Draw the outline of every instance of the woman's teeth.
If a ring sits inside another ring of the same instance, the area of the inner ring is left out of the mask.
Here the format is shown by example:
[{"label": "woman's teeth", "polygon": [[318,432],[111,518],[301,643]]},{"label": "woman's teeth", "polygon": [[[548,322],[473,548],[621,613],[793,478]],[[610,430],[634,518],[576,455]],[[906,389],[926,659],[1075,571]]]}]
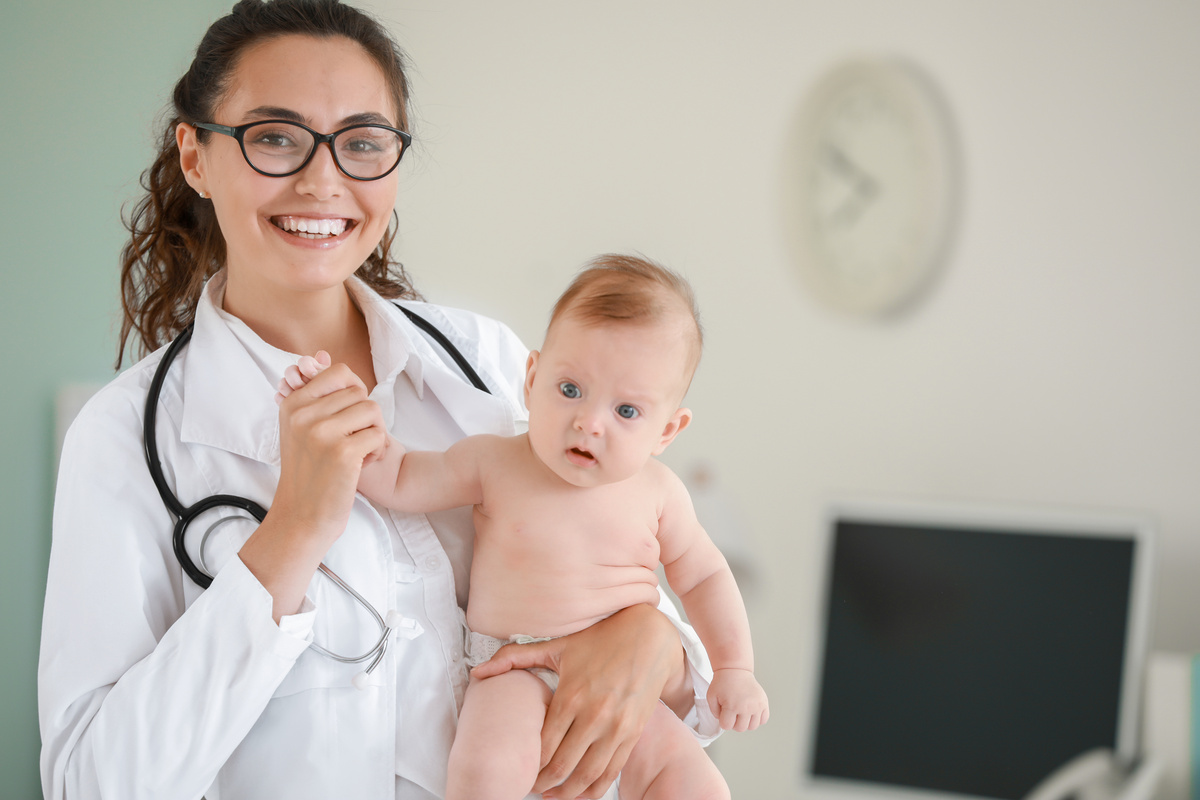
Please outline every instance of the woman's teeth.
[{"label": "woman's teeth", "polygon": [[343,218],[326,218],[318,219],[288,216],[290,217],[277,217],[272,220],[275,225],[283,230],[303,238],[313,239],[333,237],[339,235],[344,232],[347,226],[347,220]]}]

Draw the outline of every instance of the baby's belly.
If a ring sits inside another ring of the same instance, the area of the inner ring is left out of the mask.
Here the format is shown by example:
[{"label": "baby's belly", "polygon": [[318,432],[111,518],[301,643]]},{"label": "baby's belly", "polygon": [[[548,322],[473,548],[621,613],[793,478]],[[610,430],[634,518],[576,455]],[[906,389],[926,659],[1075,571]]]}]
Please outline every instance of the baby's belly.
[{"label": "baby's belly", "polygon": [[471,630],[499,638],[522,634],[539,637],[561,636],[581,630],[623,608],[641,603],[658,604],[657,578],[653,570],[643,564],[606,565],[567,563],[541,564],[518,564],[492,553],[478,542],[473,562],[467,617]]}]

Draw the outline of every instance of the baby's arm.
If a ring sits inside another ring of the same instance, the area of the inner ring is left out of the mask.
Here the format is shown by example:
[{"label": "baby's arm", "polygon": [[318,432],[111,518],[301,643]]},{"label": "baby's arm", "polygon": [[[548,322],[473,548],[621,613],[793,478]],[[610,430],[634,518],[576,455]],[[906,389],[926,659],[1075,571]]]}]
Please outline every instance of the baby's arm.
[{"label": "baby's arm", "polygon": [[714,676],[707,695],[710,707],[724,729],[751,731],[767,721],[769,713],[765,692],[755,678],[750,630],[743,602],[732,573],[724,558],[700,525],[685,487],[674,474],[668,474],[659,528],[660,556],[668,582],[679,598],[691,622],[709,654],[714,670]]},{"label": "baby's arm", "polygon": [[[496,437],[469,437],[458,442],[445,452],[407,451],[395,437],[389,435],[384,450],[367,458],[360,473],[358,489],[363,495],[385,507],[400,511],[427,512],[481,503],[482,495],[479,451],[485,444],[484,439]],[[275,399],[278,404],[292,391],[301,387],[330,365],[330,358],[325,351],[319,351],[315,357],[305,356],[286,370]]]}]

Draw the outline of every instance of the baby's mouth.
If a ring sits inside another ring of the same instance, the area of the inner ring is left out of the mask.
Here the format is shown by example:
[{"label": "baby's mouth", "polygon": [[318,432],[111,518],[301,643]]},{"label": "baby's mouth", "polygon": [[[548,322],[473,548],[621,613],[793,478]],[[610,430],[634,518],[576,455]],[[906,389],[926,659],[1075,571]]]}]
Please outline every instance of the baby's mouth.
[{"label": "baby's mouth", "polygon": [[595,461],[595,456],[588,451],[578,448],[571,448],[569,452],[581,459],[589,461]]},{"label": "baby's mouth", "polygon": [[287,233],[306,239],[327,239],[337,237],[356,224],[354,220],[343,218],[312,218],[288,216],[278,216],[270,218],[271,223]]}]

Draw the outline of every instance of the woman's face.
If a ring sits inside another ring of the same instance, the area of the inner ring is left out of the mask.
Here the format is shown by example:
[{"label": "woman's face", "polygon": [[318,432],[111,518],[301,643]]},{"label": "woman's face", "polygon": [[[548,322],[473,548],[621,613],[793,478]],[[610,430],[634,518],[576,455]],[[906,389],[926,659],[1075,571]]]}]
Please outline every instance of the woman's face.
[{"label": "woman's face", "polygon": [[[247,164],[235,138],[211,133],[206,144],[197,144],[192,126],[181,125],[177,134],[184,170],[192,187],[209,195],[227,246],[227,307],[235,295],[239,304],[271,302],[295,292],[306,293],[340,286],[370,255],[387,229],[397,192],[397,171],[377,181],[357,181],[338,170],[328,146],[320,145],[309,164],[297,174],[282,178],[260,175]],[[356,42],[340,37],[321,39],[291,34],[253,46],[241,55],[228,91],[214,113],[216,123],[231,126],[270,118],[295,119],[322,133],[331,133],[356,122],[374,122],[399,127],[398,115],[386,79],[374,60]],[[302,219],[304,227],[315,231],[328,224],[329,234],[308,234],[297,231]]]}]

